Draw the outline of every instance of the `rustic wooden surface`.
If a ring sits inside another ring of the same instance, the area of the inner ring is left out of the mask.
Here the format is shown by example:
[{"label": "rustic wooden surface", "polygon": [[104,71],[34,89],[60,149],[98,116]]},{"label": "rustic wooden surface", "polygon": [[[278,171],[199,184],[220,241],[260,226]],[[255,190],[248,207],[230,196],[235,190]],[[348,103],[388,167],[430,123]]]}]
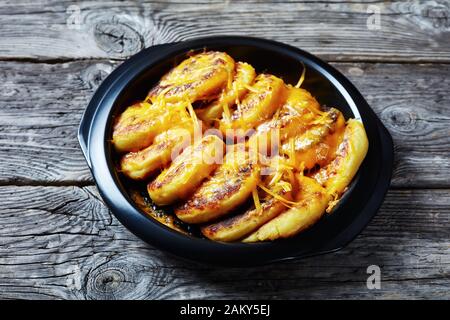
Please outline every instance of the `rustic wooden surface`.
[{"label": "rustic wooden surface", "polygon": [[[450,79],[450,1],[362,1],[347,3],[339,1],[272,1],[171,1],[117,2],[89,1],[74,3],[66,1],[0,1],[0,216],[0,298],[72,299],[253,298],[381,298],[450,298]],[[182,40],[194,37],[221,34],[243,34],[275,39],[303,48],[329,61],[351,79],[367,99],[393,136],[396,150],[395,170],[391,189],[379,213],[362,234],[344,250],[334,254],[256,268],[218,268],[184,261],[166,254],[142,242],[121,226],[102,203],[77,143],[76,132],[82,112],[98,84],[125,58],[152,44]],[[381,290],[369,290],[366,285],[368,265],[378,265],[381,269]],[[370,4],[380,9],[381,30],[369,30],[366,24]],[[78,7],[81,16],[73,21]]]}]

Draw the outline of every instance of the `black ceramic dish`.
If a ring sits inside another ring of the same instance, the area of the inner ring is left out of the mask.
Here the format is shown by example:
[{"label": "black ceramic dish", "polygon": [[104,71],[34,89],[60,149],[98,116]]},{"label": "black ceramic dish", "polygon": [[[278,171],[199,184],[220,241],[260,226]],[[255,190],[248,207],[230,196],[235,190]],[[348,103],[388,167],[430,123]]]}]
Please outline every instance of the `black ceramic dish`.
[{"label": "black ceramic dish", "polygon": [[[79,142],[103,199],[121,223],[143,240],[157,247],[182,257],[202,262],[225,265],[254,265],[321,254],[339,250],[355,238],[377,212],[389,187],[393,162],[393,144],[390,135],[356,88],[339,72],[313,55],[291,46],[263,39],[234,37],[211,37],[150,47],[133,56],[117,68],[99,87],[83,115],[79,130]],[[133,102],[143,98],[154,83],[169,69],[185,57],[188,51],[205,49],[225,51],[236,59],[252,64],[258,72],[266,71],[281,77],[288,83],[295,84],[302,70],[301,61],[307,66],[306,79],[302,87],[310,91],[322,105],[335,106],[347,117],[362,119],[369,141],[369,149],[366,157],[349,189],[331,215],[326,215],[313,227],[295,237],[271,242],[250,244],[236,243],[221,243],[182,234],[172,230],[143,213],[130,199],[121,177],[115,170],[110,141],[112,118]]]}]

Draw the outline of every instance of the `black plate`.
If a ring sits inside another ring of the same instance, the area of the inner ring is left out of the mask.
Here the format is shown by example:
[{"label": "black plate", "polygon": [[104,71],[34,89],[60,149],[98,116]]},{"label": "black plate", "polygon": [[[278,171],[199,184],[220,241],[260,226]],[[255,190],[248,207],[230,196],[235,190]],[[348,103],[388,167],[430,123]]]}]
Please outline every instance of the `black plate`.
[{"label": "black plate", "polygon": [[[183,42],[154,46],[146,49],[127,60],[108,76],[95,93],[84,114],[80,125],[78,138],[82,149],[103,199],[120,222],[140,238],[152,245],[182,257],[208,263],[227,265],[254,265],[295,258],[300,258],[339,250],[355,238],[369,222],[381,205],[390,183],[393,161],[393,145],[391,136],[356,88],[340,72],[311,54],[294,47],[272,41],[255,38],[229,36],[201,38]],[[112,118],[131,103],[145,96],[151,86],[170,68],[190,51],[203,49],[220,50],[226,52],[238,60],[252,64],[258,72],[267,71],[281,77],[288,83],[295,84],[302,70],[301,61],[306,65],[306,80],[302,86],[313,94],[321,104],[336,107],[346,116],[361,119],[365,127],[369,142],[369,149],[366,157],[349,189],[332,214],[324,216],[316,225],[295,237],[271,242],[250,244],[236,243],[221,243],[185,235],[172,230],[151,218],[138,209],[128,195],[120,176],[115,170],[110,142]]]}]

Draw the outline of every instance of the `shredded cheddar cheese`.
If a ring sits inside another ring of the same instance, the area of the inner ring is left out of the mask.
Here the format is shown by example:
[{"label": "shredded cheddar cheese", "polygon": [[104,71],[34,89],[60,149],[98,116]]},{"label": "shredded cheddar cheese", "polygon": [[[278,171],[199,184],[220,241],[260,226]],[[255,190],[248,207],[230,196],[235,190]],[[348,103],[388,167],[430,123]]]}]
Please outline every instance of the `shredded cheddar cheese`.
[{"label": "shredded cheddar cheese", "polygon": [[189,112],[189,114],[192,119],[194,127],[195,128],[198,130],[199,130],[200,126],[197,116],[190,101],[188,99],[186,102],[186,106]]},{"label": "shredded cheddar cheese", "polygon": [[301,62],[301,64],[303,68],[302,67],[302,72],[301,76],[299,80],[295,86],[295,88],[300,88],[305,78],[306,70],[306,68],[303,62]]},{"label": "shredded cheddar cheese", "polygon": [[284,174],[280,171],[277,171],[275,175],[273,177],[271,181],[270,181],[268,185],[271,186],[272,186],[278,183],[282,177],[283,175]]},{"label": "shredded cheddar cheese", "polygon": [[265,192],[270,195],[274,198],[279,201],[284,205],[290,208],[293,208],[291,207],[297,205],[300,203],[292,201],[286,199],[279,194],[267,188],[263,185],[262,184],[258,184],[258,187],[262,189]]},{"label": "shredded cheddar cheese", "polygon": [[259,197],[258,192],[256,188],[255,187],[252,191],[252,195],[255,206],[255,208],[259,213],[260,211],[261,213],[262,209]]},{"label": "shredded cheddar cheese", "polygon": [[223,116],[225,120],[225,121],[230,122],[231,118],[231,113],[227,103],[223,103]]},{"label": "shredded cheddar cheese", "polygon": [[254,89],[253,87],[249,85],[245,85],[245,88],[250,91],[256,93],[258,93],[258,90]]},{"label": "shredded cheddar cheese", "polygon": [[311,122],[312,125],[319,125],[323,124],[325,125],[330,124],[333,120],[329,118],[328,113],[324,112],[325,113],[320,114],[320,117],[316,119]]},{"label": "shredded cheddar cheese", "polygon": [[340,200],[340,198],[338,194],[336,193],[331,196],[333,196],[333,200],[330,201],[327,208],[326,207],[326,212],[329,213],[330,213]]},{"label": "shredded cheddar cheese", "polygon": [[290,164],[291,164],[294,168],[296,164],[295,147],[295,142],[294,138],[291,138],[289,141],[289,151],[288,155]]}]

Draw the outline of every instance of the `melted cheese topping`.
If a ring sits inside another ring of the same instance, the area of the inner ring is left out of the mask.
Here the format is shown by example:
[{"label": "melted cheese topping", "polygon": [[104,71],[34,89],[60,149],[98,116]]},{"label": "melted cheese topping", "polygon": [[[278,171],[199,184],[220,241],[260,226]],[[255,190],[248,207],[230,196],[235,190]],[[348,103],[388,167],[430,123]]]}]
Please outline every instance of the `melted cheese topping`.
[{"label": "melted cheese topping", "polygon": [[298,202],[291,201],[286,199],[277,193],[268,188],[266,188],[263,184],[262,186],[261,184],[257,186],[274,198],[279,201],[284,205],[289,208],[298,204]]},{"label": "melted cheese topping", "polygon": [[186,102],[186,106],[190,116],[192,119],[193,124],[196,129],[199,130],[200,126],[199,120],[198,119],[193,107],[190,101],[188,99]]},{"label": "melted cheese topping", "polygon": [[256,188],[252,190],[252,195],[255,207],[255,209],[259,212],[261,212],[261,208],[262,209],[258,193],[257,189]]}]

